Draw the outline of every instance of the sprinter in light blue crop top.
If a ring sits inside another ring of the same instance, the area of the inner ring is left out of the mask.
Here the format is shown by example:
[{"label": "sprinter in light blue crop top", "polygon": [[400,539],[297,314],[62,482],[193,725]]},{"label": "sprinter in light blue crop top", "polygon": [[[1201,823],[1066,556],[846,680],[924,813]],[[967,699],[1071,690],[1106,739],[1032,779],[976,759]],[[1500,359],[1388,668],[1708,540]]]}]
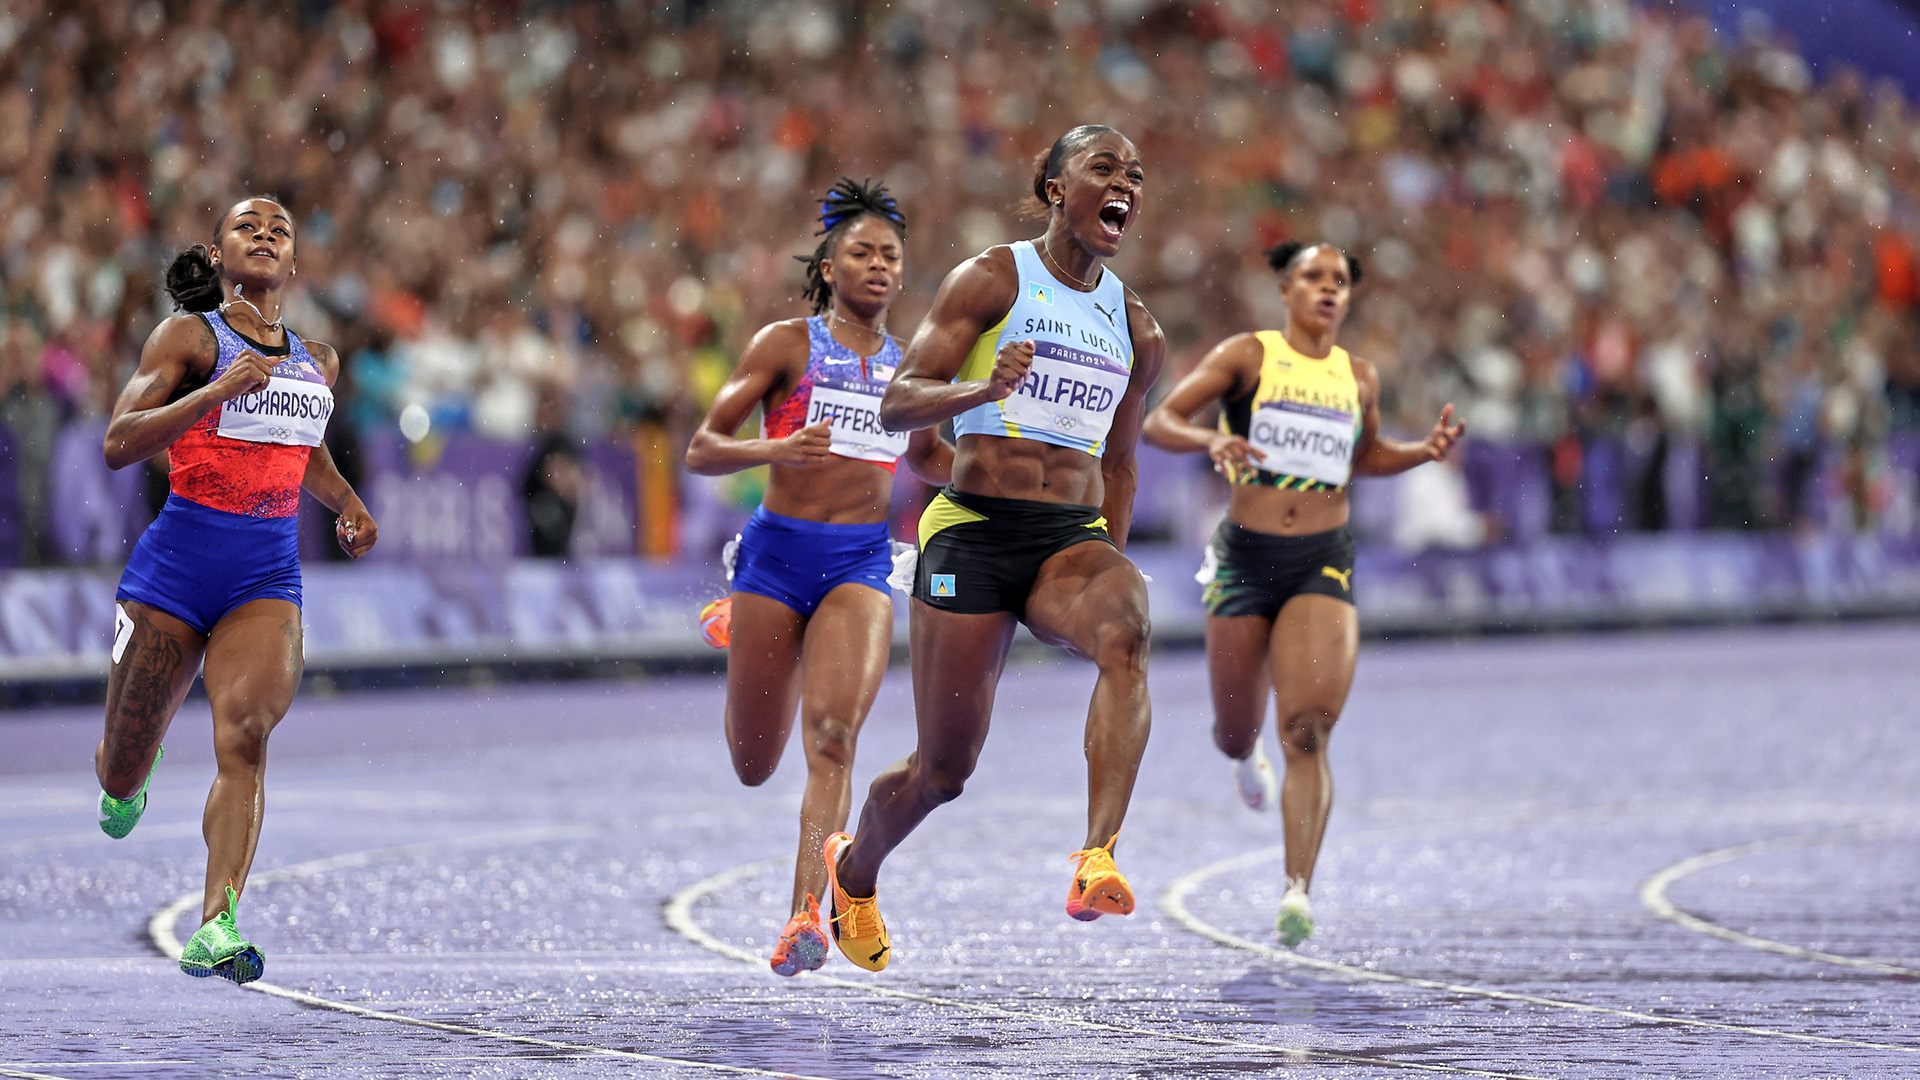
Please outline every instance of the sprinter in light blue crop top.
[{"label": "sprinter in light blue crop top", "polygon": [[1117,409],[1130,383],[1133,360],[1132,336],[1127,322],[1126,289],[1116,275],[1103,270],[1090,293],[1067,286],[1046,266],[1032,241],[1010,243],[1018,276],[1016,299],[1005,317],[979,336],[956,378],[962,382],[990,375],[1001,347],[1013,341],[1034,342],[1033,366],[1011,396],[977,405],[953,417],[955,435],[981,434],[1033,439],[1078,449],[1099,458]]},{"label": "sprinter in light blue crop top", "polygon": [[918,741],[914,754],[880,774],[858,819],[859,834],[828,837],[825,854],[832,872],[827,906],[837,946],[850,961],[870,971],[885,967],[894,956],[874,891],[881,862],[935,807],[959,795],[986,738],[997,685],[1017,623],[1097,665],[1098,677],[1087,720],[1088,822],[1066,898],[1066,914],[1082,921],[1134,911],[1132,886],[1116,867],[1113,850],[1151,727],[1145,673],[1148,625],[1145,580],[1124,554],[1137,474],[1135,455],[1146,399],[1164,361],[1165,338],[1144,305],[1105,267],[1137,220],[1145,174],[1133,143],[1111,127],[1087,124],[1064,133],[1035,163],[1032,192],[1047,229],[1036,239],[990,248],[948,274],[881,401],[881,424],[891,429],[921,429],[952,420],[957,438],[953,482],[923,511],[910,617]]}]

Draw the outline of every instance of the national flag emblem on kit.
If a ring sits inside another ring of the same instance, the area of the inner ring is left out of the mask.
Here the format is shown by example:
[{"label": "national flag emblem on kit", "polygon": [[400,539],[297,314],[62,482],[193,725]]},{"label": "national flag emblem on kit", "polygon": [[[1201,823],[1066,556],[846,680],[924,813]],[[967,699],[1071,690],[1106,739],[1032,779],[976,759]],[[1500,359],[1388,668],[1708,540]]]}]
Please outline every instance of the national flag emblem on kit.
[{"label": "national flag emblem on kit", "polygon": [[1052,288],[1037,282],[1029,282],[1030,298],[1049,305],[1054,303]]},{"label": "national flag emblem on kit", "polygon": [[955,574],[931,574],[929,587],[931,595],[938,597],[951,597],[956,595]]}]

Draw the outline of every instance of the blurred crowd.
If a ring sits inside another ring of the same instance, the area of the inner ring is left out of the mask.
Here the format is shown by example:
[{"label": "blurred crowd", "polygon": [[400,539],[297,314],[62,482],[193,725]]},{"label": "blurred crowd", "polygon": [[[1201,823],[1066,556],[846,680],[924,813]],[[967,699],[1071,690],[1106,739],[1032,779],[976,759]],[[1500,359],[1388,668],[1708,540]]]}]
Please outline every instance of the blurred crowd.
[{"label": "blurred crowd", "polygon": [[[0,413],[19,486],[21,562],[34,563],[51,431],[107,411],[165,305],[157,284],[165,262],[243,194],[273,193],[297,216],[300,273],[287,324],[341,351],[348,434],[391,439],[407,406],[424,408],[433,430],[524,441],[621,435],[647,424],[685,433],[759,324],[801,313],[799,254],[812,248],[817,197],[837,176],[884,177],[910,217],[907,293],[890,317],[895,334],[909,334],[945,271],[977,249],[1038,232],[1019,212],[1034,154],[1075,123],[1108,122],[1135,138],[1149,173],[1143,214],[1114,267],[1166,327],[1178,371],[1221,338],[1283,317],[1261,248],[1291,236],[1339,243],[1367,265],[1345,344],[1381,367],[1388,428],[1418,434],[1453,400],[1483,446],[1526,448],[1548,476],[1553,530],[1881,526],[1914,481],[1889,448],[1916,425],[1920,128],[1898,89],[1842,74],[1817,84],[1788,43],[1727,39],[1678,9],[1608,0],[1306,0],[1276,7],[1256,0],[1073,0],[1014,5],[984,0],[737,0],[580,3],[79,1],[0,15]],[[1596,458],[1608,460],[1609,513],[1593,513]]]}]

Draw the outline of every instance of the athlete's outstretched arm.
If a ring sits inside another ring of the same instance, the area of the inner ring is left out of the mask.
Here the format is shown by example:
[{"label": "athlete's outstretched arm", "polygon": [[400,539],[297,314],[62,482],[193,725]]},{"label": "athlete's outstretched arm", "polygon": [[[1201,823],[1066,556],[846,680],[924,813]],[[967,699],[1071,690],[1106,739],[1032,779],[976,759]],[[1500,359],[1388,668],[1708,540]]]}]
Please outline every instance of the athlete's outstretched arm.
[{"label": "athlete's outstretched arm", "polygon": [[1018,294],[1018,272],[1010,249],[997,246],[957,266],[941,284],[930,311],[909,341],[903,360],[885,392],[880,407],[881,424],[891,431],[927,429],[983,403],[1006,399],[1025,378],[1034,358],[1032,341],[1012,342],[1000,350],[989,376],[960,383],[953,382],[982,333],[1008,315]]},{"label": "athlete's outstretched arm", "polygon": [[1379,435],[1379,380],[1377,369],[1369,362],[1356,357],[1351,360],[1361,390],[1363,425],[1359,448],[1355,456],[1355,473],[1380,476],[1397,474],[1429,462],[1444,460],[1465,432],[1464,422],[1452,423],[1453,405],[1446,405],[1434,427],[1425,439],[1417,442],[1388,439]]},{"label": "athlete's outstretched arm", "polygon": [[765,325],[751,340],[732,375],[721,388],[690,442],[685,459],[689,470],[700,475],[722,475],[769,463],[797,466],[825,463],[830,455],[830,426],[824,423],[803,428],[782,439],[738,438],[735,434],[756,406],[766,403],[773,393],[783,388],[791,391],[804,367],[809,344],[803,320],[791,320]]},{"label": "athlete's outstretched arm", "polygon": [[180,395],[182,385],[211,371],[218,354],[218,343],[208,325],[195,315],[169,317],[155,328],[142,350],[140,365],[116,401],[102,448],[107,465],[116,470],[147,459],[166,449],[214,406],[266,386],[274,363],[251,349],[241,354],[216,381]]},{"label": "athlete's outstretched arm", "polygon": [[1165,359],[1166,343],[1160,327],[1135,294],[1130,290],[1126,291],[1134,359],[1128,390],[1117,406],[1101,458],[1103,486],[1102,513],[1107,522],[1107,530],[1117,549],[1125,550],[1137,484],[1137,450],[1148,393],[1157,382]]},{"label": "athlete's outstretched arm", "polygon": [[1230,337],[1210,350],[1192,370],[1185,375],[1147,417],[1142,434],[1147,443],[1174,453],[1206,452],[1219,470],[1250,465],[1265,456],[1250,446],[1245,438],[1193,423],[1191,417],[1209,403],[1247,393],[1255,381],[1264,350],[1255,334],[1243,333]]},{"label": "athlete's outstretched arm", "polygon": [[[325,442],[311,449],[301,486],[325,506],[336,513],[336,540],[354,559],[363,556],[377,542],[377,525],[364,503],[339,471]],[[337,380],[340,364],[338,354],[330,345],[308,341],[307,345],[331,387]]]},{"label": "athlete's outstretched arm", "polygon": [[940,434],[937,428],[927,428],[914,431],[903,459],[915,476],[924,482],[936,486],[951,484],[955,447]]}]

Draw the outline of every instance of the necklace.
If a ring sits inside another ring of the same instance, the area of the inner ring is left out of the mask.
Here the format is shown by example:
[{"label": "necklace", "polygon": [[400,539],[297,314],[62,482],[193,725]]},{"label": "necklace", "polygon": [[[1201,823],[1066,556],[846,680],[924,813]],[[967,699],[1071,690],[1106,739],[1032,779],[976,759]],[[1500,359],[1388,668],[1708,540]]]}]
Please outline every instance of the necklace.
[{"label": "necklace", "polygon": [[883,345],[887,339],[887,331],[884,321],[876,328],[866,326],[841,317],[836,311],[830,309],[827,314],[829,322],[856,328],[875,336],[876,342]]},{"label": "necklace", "polygon": [[220,313],[224,316],[228,309],[239,304],[243,304],[250,308],[269,330],[278,331],[282,329],[282,320],[268,320],[257,306],[241,295],[243,286],[236,284],[233,300],[219,306]]},{"label": "necklace", "polygon": [[1065,271],[1051,257],[1044,242],[1035,245],[1043,260],[1053,272],[1066,280],[1074,283],[1084,290],[1091,291],[1098,278],[1090,281],[1079,278]]}]

